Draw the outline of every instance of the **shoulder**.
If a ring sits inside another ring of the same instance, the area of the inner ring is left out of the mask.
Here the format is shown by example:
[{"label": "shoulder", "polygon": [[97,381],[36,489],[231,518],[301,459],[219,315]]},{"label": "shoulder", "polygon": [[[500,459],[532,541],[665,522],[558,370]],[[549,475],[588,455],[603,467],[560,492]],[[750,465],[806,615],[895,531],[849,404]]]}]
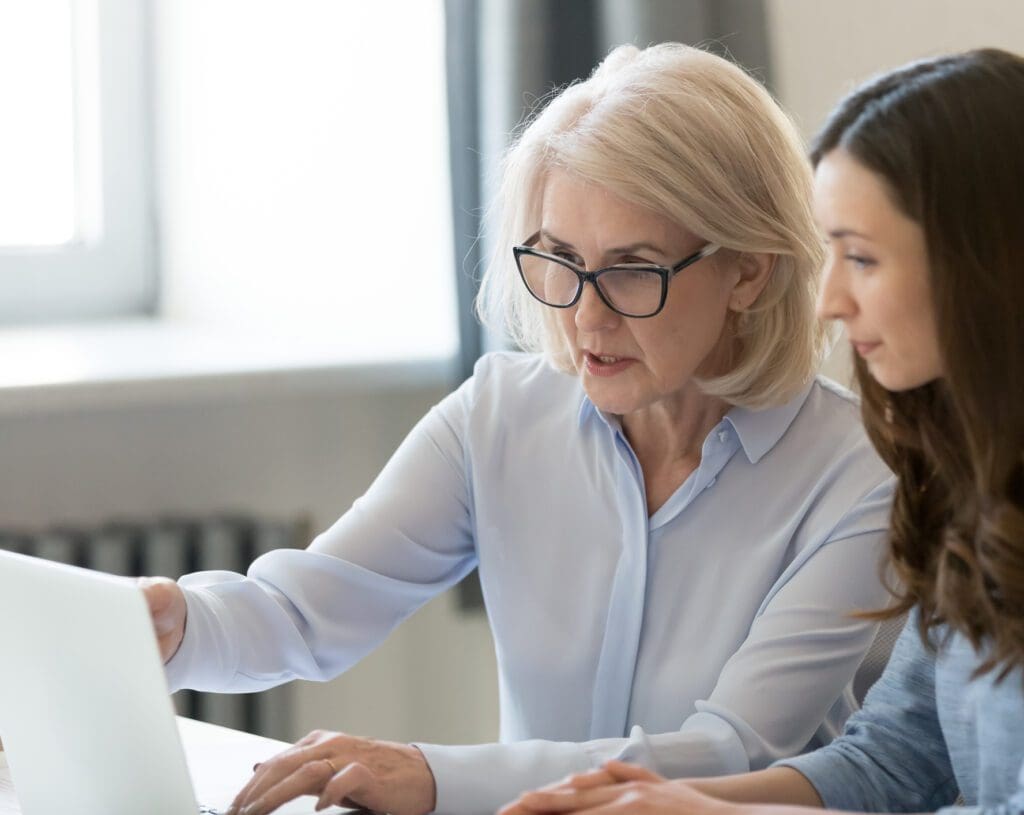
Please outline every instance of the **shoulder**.
[{"label": "shoulder", "polygon": [[863,432],[860,414],[860,400],[857,394],[824,375],[817,375],[813,381],[807,399],[813,409],[820,409],[823,415],[831,418],[838,424],[847,424]]},{"label": "shoulder", "polygon": [[787,435],[795,436],[793,440],[805,448],[824,455],[845,456],[855,452],[877,463],[881,471],[888,472],[872,447],[863,426],[860,410],[860,400],[856,394],[828,378],[820,375],[814,379]]},{"label": "shoulder", "polygon": [[824,377],[818,376],[786,403],[758,410],[735,408],[726,415],[739,434],[744,448],[751,462],[762,465],[761,472],[768,472],[777,467],[784,468],[790,481],[799,472],[812,479],[839,461],[849,462],[851,455],[860,455],[883,466],[870,444],[861,422],[858,399],[855,394]]},{"label": "shoulder", "polygon": [[496,351],[483,354],[474,364],[473,378],[491,378],[520,381],[527,379],[554,377],[559,374],[542,354],[518,351]]},{"label": "shoulder", "polygon": [[540,354],[501,351],[486,354],[476,362],[473,374],[457,389],[432,410],[436,420],[442,421],[461,437],[487,445],[495,446],[502,436],[509,433],[521,434],[536,433],[544,429],[561,437],[576,425],[583,396],[578,378],[557,370]]},{"label": "shoulder", "polygon": [[872,446],[861,421],[859,397],[826,377],[819,376],[810,384],[803,402],[786,432],[774,451],[776,463],[786,469],[789,481],[800,482],[807,495],[829,496],[829,502],[856,504],[863,500],[888,502],[892,490],[893,475]]},{"label": "shoulder", "polygon": [[518,406],[531,405],[537,411],[554,404],[565,405],[567,401],[575,401],[577,407],[581,392],[578,379],[557,370],[541,354],[520,352],[502,351],[485,354],[476,362],[471,382],[474,403],[485,404],[500,401],[509,411]]},{"label": "shoulder", "polygon": [[[784,526],[795,523],[791,560],[777,585],[781,587],[818,552],[832,541],[857,538],[865,542],[854,547],[835,551],[838,557],[852,557],[874,570],[885,546],[894,482],[892,474],[873,448],[861,422],[859,401],[856,395],[824,377],[817,377],[802,395],[803,400],[786,432],[764,461],[770,466],[760,474],[759,480],[766,484],[762,503],[768,495],[789,515],[780,522]],[[844,568],[848,580],[853,570]]]}]

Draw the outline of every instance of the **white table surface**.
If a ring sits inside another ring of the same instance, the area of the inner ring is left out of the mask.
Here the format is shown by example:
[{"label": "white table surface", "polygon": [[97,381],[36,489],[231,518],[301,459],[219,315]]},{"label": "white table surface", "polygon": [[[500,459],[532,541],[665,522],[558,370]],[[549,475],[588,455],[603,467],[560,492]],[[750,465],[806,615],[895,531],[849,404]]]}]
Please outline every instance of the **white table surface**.
[{"label": "white table surface", "polygon": [[[225,809],[250,776],[254,765],[290,746],[286,743],[226,728],[178,717],[179,730],[197,797],[204,804]],[[0,815],[21,815],[5,756],[0,751]],[[290,813],[312,813],[316,798],[306,797],[278,810],[283,815]],[[332,807],[325,813],[344,813],[352,811]],[[69,802],[69,811],[74,811],[73,802]]]}]

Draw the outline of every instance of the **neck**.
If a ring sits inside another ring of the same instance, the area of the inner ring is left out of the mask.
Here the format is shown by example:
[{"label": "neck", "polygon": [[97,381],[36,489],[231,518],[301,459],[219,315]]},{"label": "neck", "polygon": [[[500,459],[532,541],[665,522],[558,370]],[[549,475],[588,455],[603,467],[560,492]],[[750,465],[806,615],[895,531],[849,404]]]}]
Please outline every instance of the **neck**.
[{"label": "neck", "polygon": [[621,417],[624,432],[639,460],[646,476],[651,472],[656,472],[680,463],[691,464],[690,471],[699,464],[703,442],[709,433],[723,418],[731,406],[723,400],[703,394],[695,387],[690,387],[671,401],[666,400]]}]

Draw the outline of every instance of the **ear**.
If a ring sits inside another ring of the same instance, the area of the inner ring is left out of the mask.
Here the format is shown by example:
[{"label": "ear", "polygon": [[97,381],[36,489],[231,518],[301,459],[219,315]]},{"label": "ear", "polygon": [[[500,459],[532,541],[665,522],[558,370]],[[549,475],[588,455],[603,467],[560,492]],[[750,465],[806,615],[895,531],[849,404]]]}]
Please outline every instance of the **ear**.
[{"label": "ear", "polygon": [[758,298],[767,284],[774,270],[777,254],[741,252],[736,260],[736,268],[740,274],[730,294],[729,303],[729,310],[736,312],[743,312],[748,310]]}]

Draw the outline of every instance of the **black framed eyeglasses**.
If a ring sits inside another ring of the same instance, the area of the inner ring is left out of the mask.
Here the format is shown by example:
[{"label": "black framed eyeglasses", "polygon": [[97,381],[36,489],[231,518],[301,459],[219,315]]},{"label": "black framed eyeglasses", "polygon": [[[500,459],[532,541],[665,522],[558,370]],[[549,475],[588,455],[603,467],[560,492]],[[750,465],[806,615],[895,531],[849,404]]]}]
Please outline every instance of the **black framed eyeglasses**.
[{"label": "black framed eyeglasses", "polygon": [[711,242],[671,267],[648,264],[619,264],[592,271],[588,271],[563,258],[538,250],[533,246],[539,238],[538,232],[523,245],[513,246],[513,254],[523,283],[534,298],[548,306],[555,308],[569,308],[577,303],[587,282],[592,283],[601,299],[610,309],[623,316],[633,318],[653,317],[663,309],[666,300],[669,281],[683,269],[712,254],[721,247]]}]

